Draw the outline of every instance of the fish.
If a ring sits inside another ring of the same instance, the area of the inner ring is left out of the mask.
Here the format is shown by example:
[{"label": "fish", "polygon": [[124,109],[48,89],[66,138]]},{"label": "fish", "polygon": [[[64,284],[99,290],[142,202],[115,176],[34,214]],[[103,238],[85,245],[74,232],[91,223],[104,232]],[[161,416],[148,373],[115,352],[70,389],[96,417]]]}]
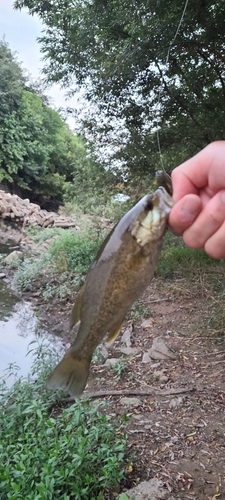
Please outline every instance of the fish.
[{"label": "fish", "polygon": [[77,296],[71,315],[71,329],[75,326],[78,330],[74,343],[50,375],[47,381],[47,387],[53,389],[63,388],[74,398],[80,397],[87,383],[92,356],[96,348],[102,341],[106,334],[108,335],[108,342],[112,343],[120,332],[124,318],[132,305],[140,296],[151,282],[163,244],[163,237],[167,228],[168,217],[173,204],[172,198],[164,187],[160,186],[155,192],[145,195],[132,209],[127,212],[108,235],[99,250],[88,272],[84,283]]},{"label": "fish", "polygon": [[171,196],[173,195],[173,191],[172,182],[170,175],[164,170],[158,170],[156,173],[156,182],[158,186],[160,186],[164,187],[168,194]]}]

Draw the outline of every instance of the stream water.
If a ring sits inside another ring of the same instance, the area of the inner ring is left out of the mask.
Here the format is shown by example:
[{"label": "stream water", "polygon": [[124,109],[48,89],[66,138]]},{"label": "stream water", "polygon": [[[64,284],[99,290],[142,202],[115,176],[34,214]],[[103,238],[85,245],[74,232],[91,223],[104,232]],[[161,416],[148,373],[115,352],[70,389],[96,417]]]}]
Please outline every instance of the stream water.
[{"label": "stream water", "polygon": [[[28,352],[30,342],[36,341],[51,342],[56,348],[61,349],[62,345],[60,341],[54,336],[47,332],[45,327],[37,319],[30,303],[24,301],[19,298],[6,282],[0,279],[0,377],[5,378],[8,386],[12,384],[14,380],[12,376],[7,378],[7,369],[10,365],[14,364],[19,367],[17,374],[24,377],[28,375],[33,361],[33,354]],[[0,254],[4,254],[9,253],[9,246],[5,245],[0,245]],[[33,348],[35,349],[35,343]]]}]

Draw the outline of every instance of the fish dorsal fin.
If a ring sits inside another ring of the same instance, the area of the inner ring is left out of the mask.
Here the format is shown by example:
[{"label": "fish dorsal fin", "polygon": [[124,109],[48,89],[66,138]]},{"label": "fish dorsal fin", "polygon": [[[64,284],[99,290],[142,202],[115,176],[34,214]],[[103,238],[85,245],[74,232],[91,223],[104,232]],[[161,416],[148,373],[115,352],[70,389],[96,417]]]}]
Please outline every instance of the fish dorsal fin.
[{"label": "fish dorsal fin", "polygon": [[84,292],[85,288],[85,283],[81,288],[77,296],[72,310],[70,324],[70,329],[72,329],[80,320],[80,316],[83,299]]},{"label": "fish dorsal fin", "polygon": [[110,330],[108,335],[107,342],[108,343],[112,343],[115,339],[119,333],[121,329],[123,321],[116,327],[116,328],[111,331]]}]

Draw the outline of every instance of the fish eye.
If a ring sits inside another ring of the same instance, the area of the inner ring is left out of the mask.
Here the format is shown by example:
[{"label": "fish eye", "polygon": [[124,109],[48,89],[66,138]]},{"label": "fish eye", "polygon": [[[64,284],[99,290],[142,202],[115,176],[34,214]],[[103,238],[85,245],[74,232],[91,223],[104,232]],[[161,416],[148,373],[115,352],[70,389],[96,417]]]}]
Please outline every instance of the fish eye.
[{"label": "fish eye", "polygon": [[151,211],[153,208],[153,203],[150,199],[149,202],[148,200],[145,208],[147,209],[145,210]]}]

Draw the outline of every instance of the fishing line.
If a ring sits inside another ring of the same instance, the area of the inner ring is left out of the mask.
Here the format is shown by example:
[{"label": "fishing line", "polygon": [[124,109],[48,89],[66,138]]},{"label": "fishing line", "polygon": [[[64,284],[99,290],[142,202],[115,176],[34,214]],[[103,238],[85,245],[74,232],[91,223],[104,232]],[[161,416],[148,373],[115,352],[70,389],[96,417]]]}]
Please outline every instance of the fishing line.
[{"label": "fishing line", "polygon": [[[165,67],[168,63],[171,49],[177,37],[180,28],[184,18],[188,4],[189,0],[186,0],[184,6],[182,14],[179,22],[174,36],[169,45],[165,63]],[[161,166],[163,171],[165,172],[165,168],[164,166],[163,159],[161,151],[160,137],[159,130],[159,121],[161,117],[159,111],[159,116],[157,116],[157,131],[156,131],[158,147],[158,151],[159,153]],[[158,109],[160,106],[161,92],[162,94],[161,89],[163,84],[164,74],[165,69],[163,72],[162,70],[162,75],[160,81],[160,86],[158,94],[158,99],[157,105]]]}]

